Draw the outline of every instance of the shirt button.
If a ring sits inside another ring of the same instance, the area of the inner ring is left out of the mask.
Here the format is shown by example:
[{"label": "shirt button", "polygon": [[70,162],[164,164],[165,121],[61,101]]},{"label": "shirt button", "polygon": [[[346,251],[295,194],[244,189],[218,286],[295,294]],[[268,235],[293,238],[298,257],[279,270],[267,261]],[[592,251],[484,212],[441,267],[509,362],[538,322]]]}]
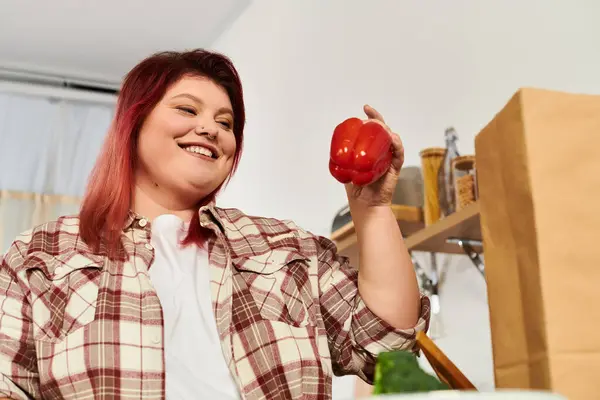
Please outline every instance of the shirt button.
[{"label": "shirt button", "polygon": [[142,228],[146,226],[148,222],[147,219],[144,218],[139,220],[139,226],[142,227]]},{"label": "shirt button", "polygon": [[63,271],[63,267],[59,266],[55,268],[54,273],[56,275],[60,275]]},{"label": "shirt button", "polygon": [[154,335],[151,340],[153,344],[159,344],[161,342],[160,337],[158,334],[156,335]]},{"label": "shirt button", "polygon": [[153,250],[153,246],[151,244],[147,243],[144,245],[146,249],[151,250]]}]

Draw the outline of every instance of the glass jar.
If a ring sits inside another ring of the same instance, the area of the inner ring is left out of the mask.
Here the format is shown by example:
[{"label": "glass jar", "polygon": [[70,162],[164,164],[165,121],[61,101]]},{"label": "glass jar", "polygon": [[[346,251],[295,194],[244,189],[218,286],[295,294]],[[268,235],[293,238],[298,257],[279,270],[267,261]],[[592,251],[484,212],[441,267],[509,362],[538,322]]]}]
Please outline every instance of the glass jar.
[{"label": "glass jar", "polygon": [[452,161],[452,172],[454,183],[454,191],[456,207],[457,211],[462,209],[476,201],[475,174],[475,155],[456,156]]},{"label": "glass jar", "polygon": [[439,171],[444,159],[445,149],[437,147],[424,148],[420,153],[424,195],[423,205],[424,221],[426,226],[433,224],[441,218],[441,212],[439,203],[438,176]]}]

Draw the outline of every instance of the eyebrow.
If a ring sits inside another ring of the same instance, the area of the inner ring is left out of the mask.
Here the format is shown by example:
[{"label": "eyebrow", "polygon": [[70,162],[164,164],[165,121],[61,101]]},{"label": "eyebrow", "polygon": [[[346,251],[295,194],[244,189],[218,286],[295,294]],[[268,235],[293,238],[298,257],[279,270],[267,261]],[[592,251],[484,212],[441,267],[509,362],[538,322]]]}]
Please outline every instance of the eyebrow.
[{"label": "eyebrow", "polygon": [[[191,94],[187,93],[183,93],[172,97],[172,99],[174,99],[184,97],[189,99],[199,104],[204,104],[204,102],[199,98]],[[233,111],[230,108],[226,107],[222,107],[217,110],[217,113],[228,113],[232,116],[234,115]]]}]

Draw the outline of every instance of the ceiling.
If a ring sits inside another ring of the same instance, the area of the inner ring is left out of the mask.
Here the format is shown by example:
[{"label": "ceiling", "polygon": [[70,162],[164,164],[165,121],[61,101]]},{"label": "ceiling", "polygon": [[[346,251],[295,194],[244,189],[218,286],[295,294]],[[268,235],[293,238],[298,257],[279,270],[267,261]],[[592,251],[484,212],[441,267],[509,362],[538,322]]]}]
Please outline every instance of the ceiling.
[{"label": "ceiling", "polygon": [[58,0],[50,1],[28,0],[1,0],[0,5],[0,67],[21,69],[36,72],[44,72],[80,78],[97,79],[112,82],[119,82],[124,74],[138,61],[156,51],[208,47],[244,10],[251,0],[173,0],[159,1],[137,0]]}]

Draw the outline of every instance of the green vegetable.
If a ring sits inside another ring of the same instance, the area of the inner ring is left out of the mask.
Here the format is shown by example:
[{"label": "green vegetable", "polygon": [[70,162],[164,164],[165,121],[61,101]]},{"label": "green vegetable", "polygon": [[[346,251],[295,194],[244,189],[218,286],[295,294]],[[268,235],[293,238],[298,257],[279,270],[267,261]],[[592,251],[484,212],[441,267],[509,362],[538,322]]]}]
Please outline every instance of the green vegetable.
[{"label": "green vegetable", "polygon": [[435,377],[425,372],[419,365],[414,353],[406,351],[392,351],[390,352],[383,352],[378,355],[376,366],[374,384],[374,394],[406,393],[407,392],[425,392],[439,390],[449,390],[450,388]]}]

